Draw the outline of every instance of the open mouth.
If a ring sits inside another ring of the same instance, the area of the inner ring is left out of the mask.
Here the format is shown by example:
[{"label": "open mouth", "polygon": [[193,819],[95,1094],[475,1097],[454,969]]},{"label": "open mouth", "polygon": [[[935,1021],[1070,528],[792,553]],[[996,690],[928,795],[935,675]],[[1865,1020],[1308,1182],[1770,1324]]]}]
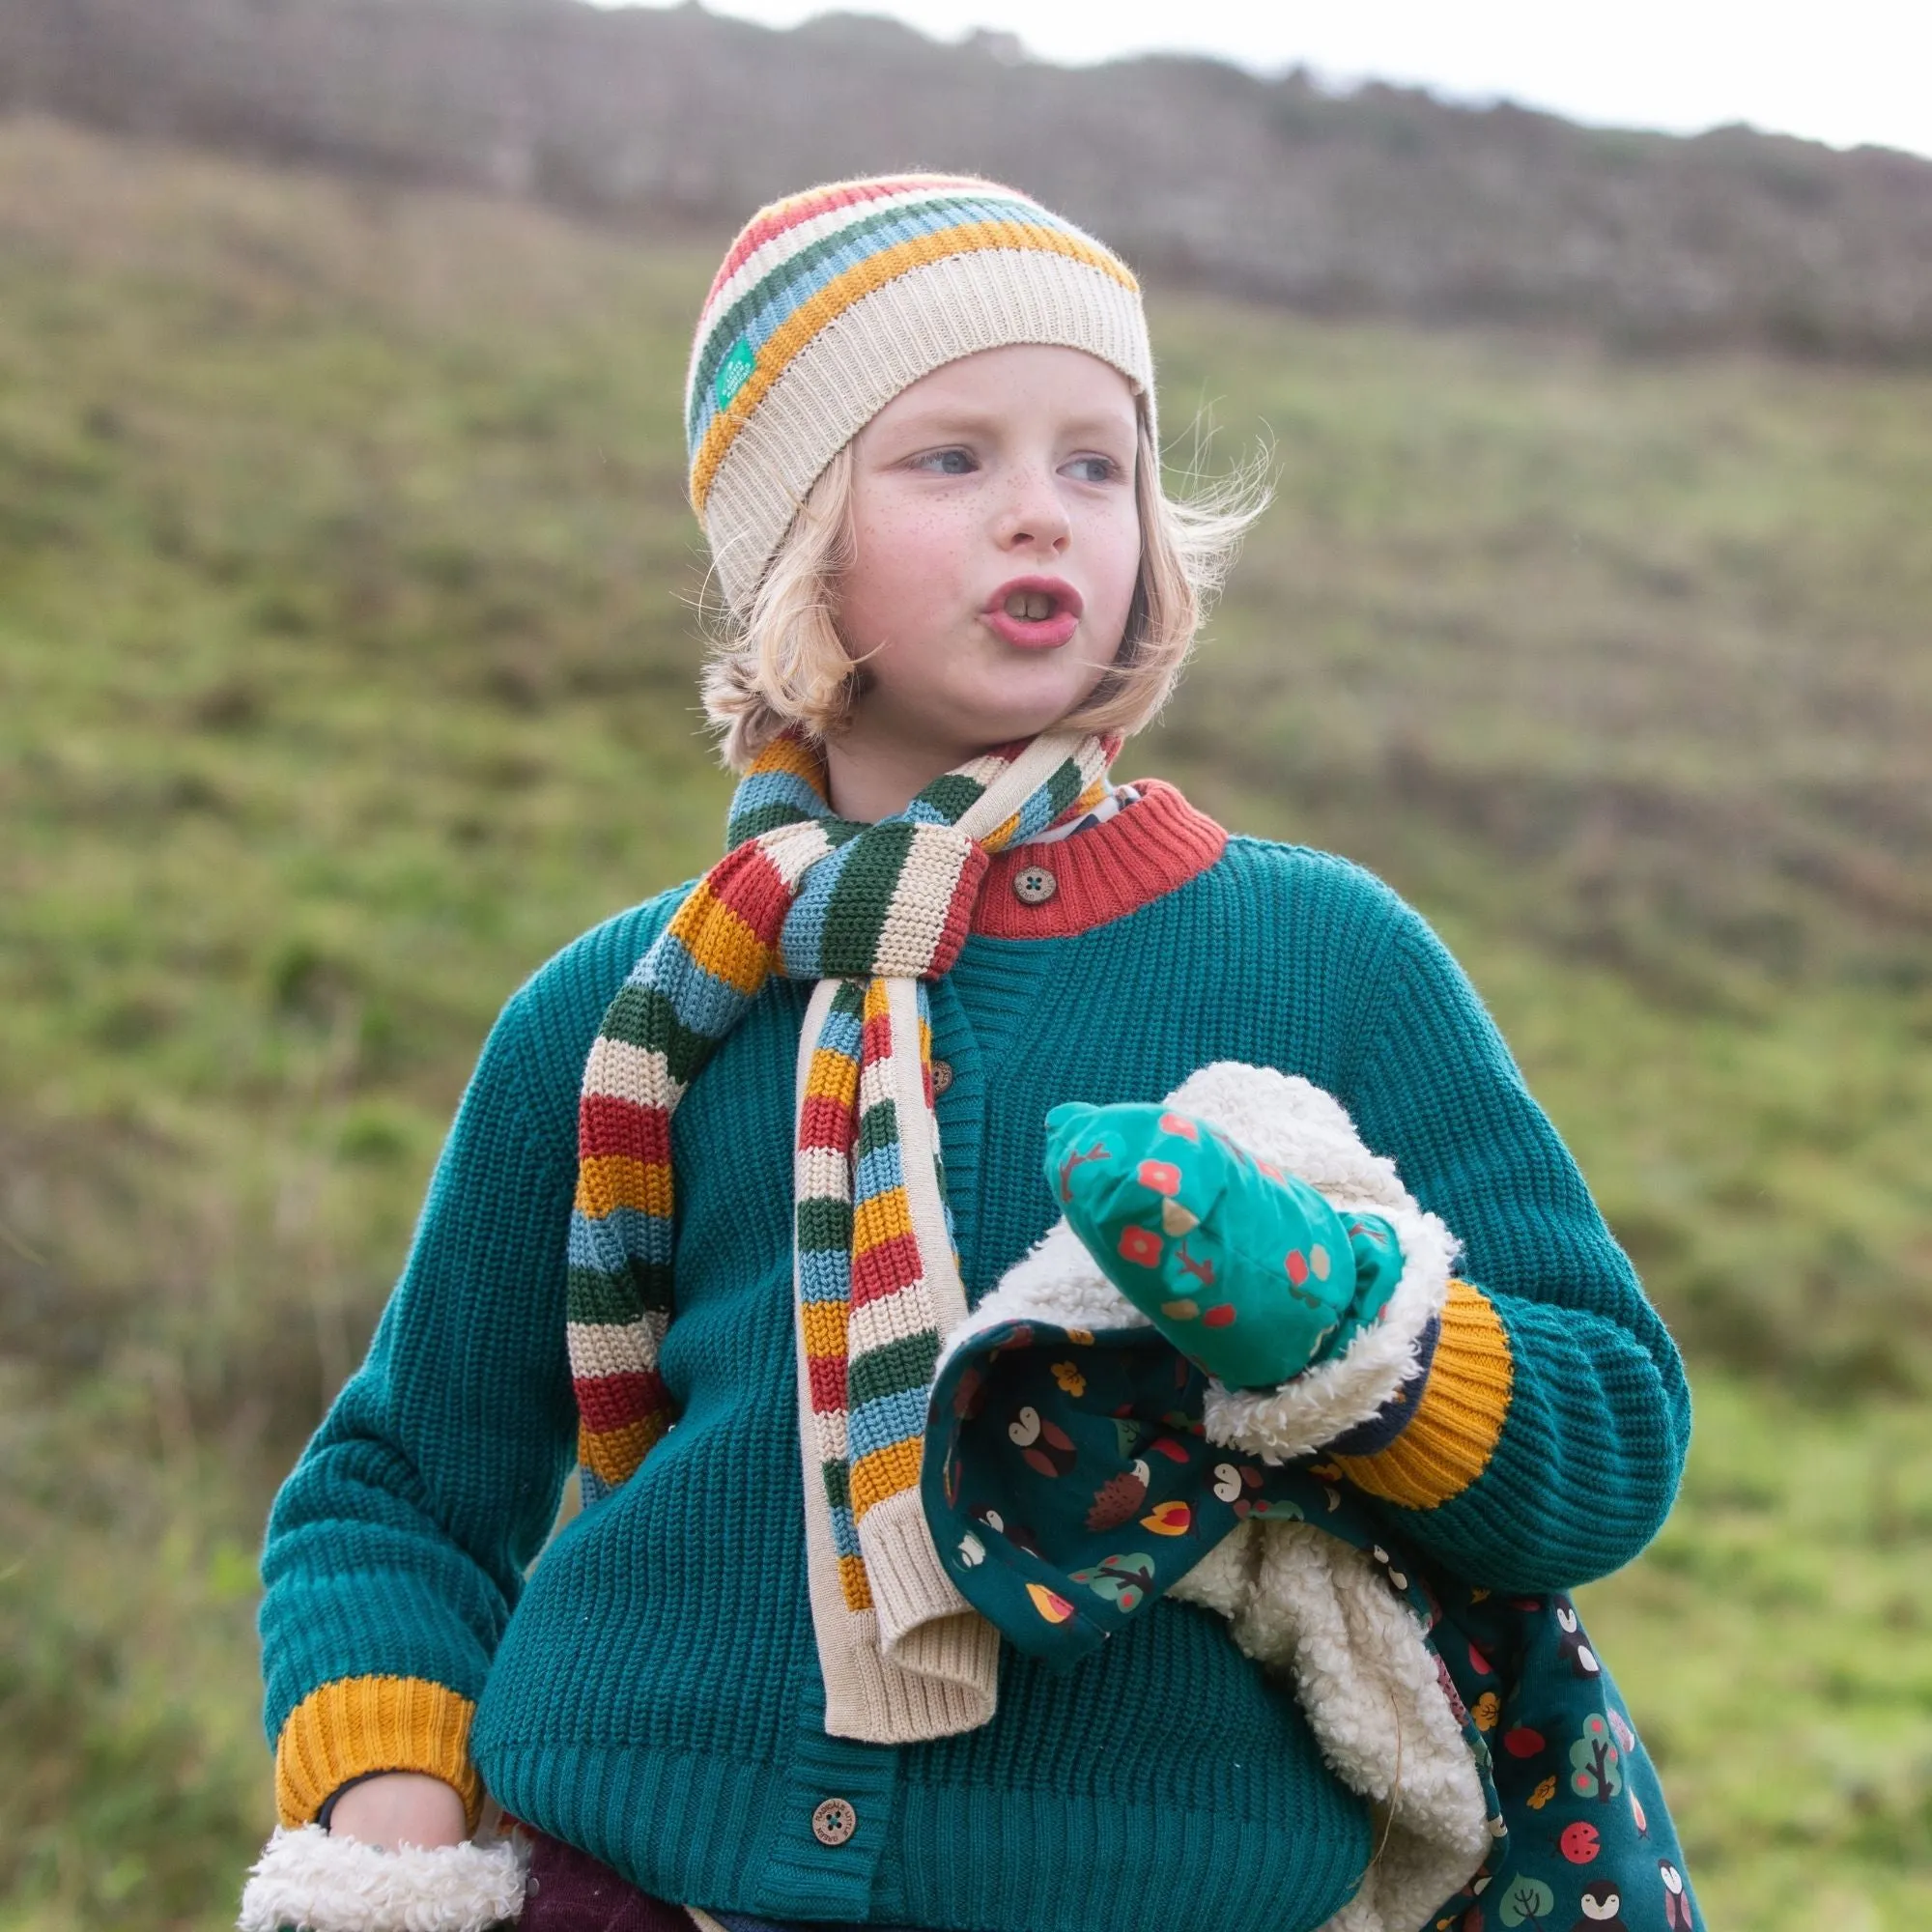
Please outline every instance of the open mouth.
[{"label": "open mouth", "polygon": [[1029,578],[1011,581],[995,592],[982,615],[989,627],[1008,643],[1024,648],[1051,648],[1067,643],[1076,630],[1082,611],[1082,599],[1073,586],[1058,579]]}]

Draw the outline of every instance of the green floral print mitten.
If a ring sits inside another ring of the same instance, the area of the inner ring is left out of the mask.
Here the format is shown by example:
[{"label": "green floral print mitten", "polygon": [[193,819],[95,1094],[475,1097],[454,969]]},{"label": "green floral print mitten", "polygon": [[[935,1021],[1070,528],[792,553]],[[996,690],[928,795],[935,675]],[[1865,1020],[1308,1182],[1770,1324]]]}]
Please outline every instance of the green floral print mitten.
[{"label": "green floral print mitten", "polygon": [[1271,1388],[1344,1350],[1356,1332],[1378,1316],[1400,1279],[1404,1261],[1392,1227],[1373,1213],[1339,1214],[1313,1187],[1248,1151],[1203,1121],[1157,1103],[1063,1104],[1047,1114],[1046,1174],[1071,1228],[1111,1282],[1191,1361],[1231,1389]]}]

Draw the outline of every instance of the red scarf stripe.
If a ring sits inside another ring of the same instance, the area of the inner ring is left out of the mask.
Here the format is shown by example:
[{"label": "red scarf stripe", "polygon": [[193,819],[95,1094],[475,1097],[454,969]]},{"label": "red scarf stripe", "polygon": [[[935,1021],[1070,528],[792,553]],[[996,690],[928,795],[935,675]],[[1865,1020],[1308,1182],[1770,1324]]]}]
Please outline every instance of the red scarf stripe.
[{"label": "red scarf stripe", "polygon": [[601,1377],[574,1379],[573,1385],[584,1425],[593,1435],[606,1435],[637,1425],[668,1408],[668,1393],[657,1370],[617,1371]]},{"label": "red scarf stripe", "polygon": [[[764,946],[775,949],[793,896],[775,862],[756,840],[736,848],[715,866],[700,886],[707,889],[711,900],[729,909]],[[669,929],[679,931],[678,919],[674,916]]]},{"label": "red scarf stripe", "polygon": [[849,1153],[854,1140],[854,1123],[851,1107],[837,1100],[822,1096],[810,1096],[801,1111],[799,1146],[802,1150],[824,1149],[839,1153]]},{"label": "red scarf stripe", "polygon": [[850,1304],[853,1311],[902,1292],[922,1278],[923,1270],[915,1237],[908,1234],[895,1236],[862,1252],[855,1246],[852,1267]]},{"label": "red scarf stripe", "polygon": [[807,1364],[813,1411],[820,1414],[835,1413],[843,1410],[846,1404],[847,1377],[847,1358],[842,1354],[836,1356],[809,1356]]},{"label": "red scarf stripe", "polygon": [[869,1015],[863,1021],[861,1040],[862,1067],[868,1068],[889,1060],[892,1049],[892,1028],[890,1014],[882,1010]]},{"label": "red scarf stripe", "polygon": [[580,1158],[591,1158],[607,1155],[624,1155],[649,1164],[668,1164],[670,1159],[670,1116],[664,1107],[610,1094],[585,1094],[580,1099],[579,1118]]}]

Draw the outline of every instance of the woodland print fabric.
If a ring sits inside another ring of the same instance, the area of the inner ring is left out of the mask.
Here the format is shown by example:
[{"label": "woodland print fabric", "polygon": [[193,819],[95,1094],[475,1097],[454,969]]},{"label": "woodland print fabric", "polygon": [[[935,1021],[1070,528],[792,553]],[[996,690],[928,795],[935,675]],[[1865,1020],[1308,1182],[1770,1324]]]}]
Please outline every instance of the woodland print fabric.
[{"label": "woodland print fabric", "polygon": [[1206,1378],[1156,1332],[1142,1328],[1084,1331],[1037,1321],[997,1324],[947,1358],[935,1386],[925,1474],[926,1505],[944,1559],[961,1593],[1019,1649],[1060,1670],[1074,1670],[1130,1620],[1141,1616],[1244,1520],[1303,1521],[1369,1554],[1434,1651],[1442,1691],[1483,1781],[1493,1843],[1478,1873],[1428,1921],[1426,1932],[1489,1932],[1496,1926],[1541,1932],[1702,1932],[1658,1780],[1622,1700],[1565,1594],[1498,1595],[1435,1573],[1404,1544],[1391,1519],[1320,1459],[1275,1467],[1207,1442],[1202,1423]]}]

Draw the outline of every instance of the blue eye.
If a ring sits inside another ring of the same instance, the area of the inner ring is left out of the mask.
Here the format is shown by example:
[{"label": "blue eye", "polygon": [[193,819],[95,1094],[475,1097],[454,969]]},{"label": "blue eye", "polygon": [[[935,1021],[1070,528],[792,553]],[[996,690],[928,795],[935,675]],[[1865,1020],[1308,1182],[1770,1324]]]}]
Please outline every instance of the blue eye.
[{"label": "blue eye", "polygon": [[978,467],[970,451],[963,448],[954,447],[928,452],[916,459],[916,467],[946,475],[963,475],[971,472]]},{"label": "blue eye", "polygon": [[1122,473],[1120,466],[1112,459],[1102,456],[1084,456],[1073,460],[1066,468],[1075,472],[1078,480],[1092,484],[1103,484],[1117,479]]}]

